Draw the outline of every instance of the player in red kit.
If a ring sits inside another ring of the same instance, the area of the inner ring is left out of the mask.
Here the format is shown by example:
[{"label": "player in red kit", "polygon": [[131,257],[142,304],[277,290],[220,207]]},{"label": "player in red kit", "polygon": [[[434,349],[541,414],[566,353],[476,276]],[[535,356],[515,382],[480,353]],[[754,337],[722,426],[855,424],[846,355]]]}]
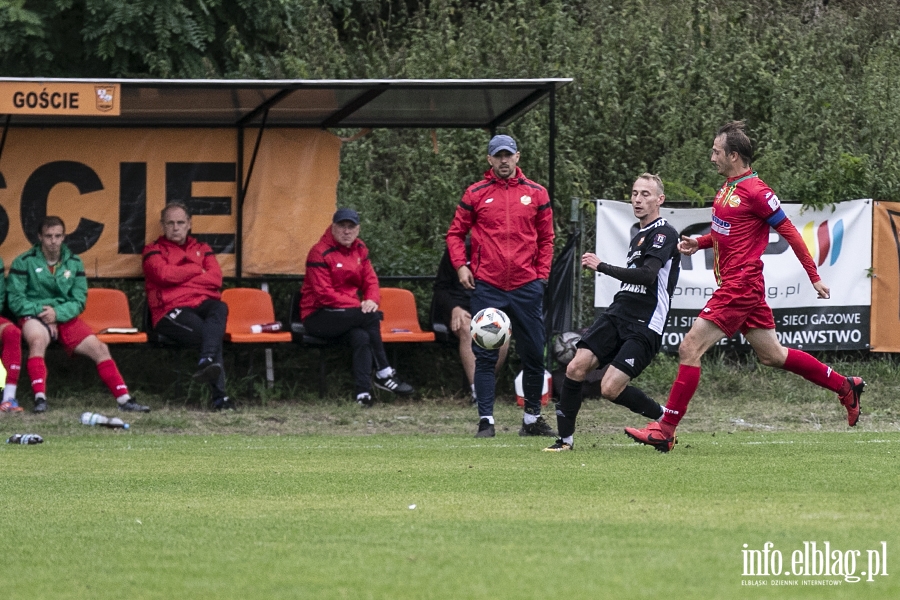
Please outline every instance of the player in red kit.
[{"label": "player in red kit", "polygon": [[675,430],[699,384],[701,356],[721,339],[741,332],[764,365],[789,370],[820,386],[836,392],[847,411],[849,426],[855,426],[860,414],[859,401],[866,383],[860,378],[843,376],[805,352],[782,346],[776,335],[773,314],[765,299],[762,254],[768,243],[769,231],[772,227],[787,241],[802,264],[820,299],[828,299],[831,292],[819,276],[814,262],[799,233],[782,210],[777,195],[750,169],[751,143],[743,128],[743,122],[731,122],[717,131],[710,157],[720,174],[728,178],[715,197],[712,212],[711,233],[697,238],[682,237],[679,247],[681,253],[689,256],[701,249],[713,248],[715,260],[715,275],[719,286],[679,346],[679,371],[671,389],[662,419],[642,429],[626,428],[625,433],[638,442],[650,445],[662,452],[668,452],[675,445]]}]

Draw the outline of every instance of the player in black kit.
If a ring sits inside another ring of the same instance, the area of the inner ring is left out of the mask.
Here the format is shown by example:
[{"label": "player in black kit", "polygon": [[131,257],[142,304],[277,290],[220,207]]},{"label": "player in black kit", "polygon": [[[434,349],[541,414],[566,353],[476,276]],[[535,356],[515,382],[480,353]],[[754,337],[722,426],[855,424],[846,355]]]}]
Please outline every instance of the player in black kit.
[{"label": "player in black kit", "polygon": [[617,267],[601,262],[594,253],[585,253],[581,265],[620,280],[622,284],[611,305],[584,334],[577,345],[577,352],[568,367],[556,411],[559,439],[544,451],[567,451],[573,449],[576,418],[582,404],[582,383],[589,372],[601,366],[609,365],[601,381],[601,394],[604,398],[651,419],[660,419],[664,409],[639,389],[628,384],[647,367],[659,350],[672,296],[680,271],[680,257],[677,247],[679,236],[675,229],[658,214],[665,198],[662,180],[656,175],[644,172],[634,183],[630,202],[641,227],[631,241],[627,257],[627,268]]}]

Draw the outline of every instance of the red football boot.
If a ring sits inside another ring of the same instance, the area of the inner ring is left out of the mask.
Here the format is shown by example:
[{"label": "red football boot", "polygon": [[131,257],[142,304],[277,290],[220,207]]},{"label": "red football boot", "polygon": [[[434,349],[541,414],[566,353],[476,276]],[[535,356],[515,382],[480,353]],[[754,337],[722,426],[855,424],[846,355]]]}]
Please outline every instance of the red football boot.
[{"label": "red football boot", "polygon": [[845,394],[839,395],[840,402],[847,409],[848,417],[848,424],[852,427],[856,425],[860,414],[860,397],[863,392],[866,384],[861,377],[847,377],[847,381],[849,385],[849,389]]},{"label": "red football boot", "polygon": [[625,428],[624,432],[636,442],[652,446],[658,451],[665,453],[671,450],[677,442],[673,428],[670,434],[666,434],[659,422],[651,422],[643,429]]}]

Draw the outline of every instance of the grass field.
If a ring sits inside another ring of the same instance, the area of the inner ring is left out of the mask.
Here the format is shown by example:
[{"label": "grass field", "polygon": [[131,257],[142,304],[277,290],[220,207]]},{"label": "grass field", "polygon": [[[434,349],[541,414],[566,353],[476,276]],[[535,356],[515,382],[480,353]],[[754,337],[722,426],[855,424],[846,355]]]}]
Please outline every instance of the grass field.
[{"label": "grass field", "polygon": [[[498,411],[499,433],[493,440],[474,440],[473,410],[459,401],[384,404],[367,411],[348,404],[281,404],[222,415],[168,408],[135,417],[129,433],[89,428],[77,424],[78,405],[61,408],[42,416],[22,415],[0,417],[1,435],[32,430],[46,436],[41,446],[0,446],[0,534],[6,559],[0,573],[0,589],[6,598],[752,598],[899,598],[900,580],[893,557],[900,551],[898,460],[900,434],[894,421],[865,419],[851,432],[831,404],[798,405],[774,415],[759,407],[698,406],[675,451],[665,455],[629,442],[620,427],[636,421],[620,408],[591,400],[581,415],[575,453],[540,453],[550,440],[517,437],[518,409],[505,403]],[[860,551],[855,573],[867,570],[867,550],[887,551],[887,574],[852,583],[839,576],[746,576],[743,550],[762,550],[767,541],[783,556],[782,571],[792,569],[792,553],[810,542],[843,552]],[[802,585],[825,581],[840,585]]]}]

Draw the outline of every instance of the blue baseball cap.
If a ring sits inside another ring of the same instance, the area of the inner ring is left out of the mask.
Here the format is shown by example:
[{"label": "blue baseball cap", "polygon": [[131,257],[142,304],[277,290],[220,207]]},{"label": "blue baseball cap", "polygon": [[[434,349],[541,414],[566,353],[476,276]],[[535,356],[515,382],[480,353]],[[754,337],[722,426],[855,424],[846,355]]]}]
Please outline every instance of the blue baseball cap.
[{"label": "blue baseball cap", "polygon": [[513,154],[518,153],[516,141],[511,137],[507,135],[495,135],[490,141],[488,147],[488,155],[493,156],[502,151],[508,151]]},{"label": "blue baseball cap", "polygon": [[350,221],[356,225],[359,225],[360,221],[357,211],[347,208],[341,208],[334,213],[332,222],[337,223],[341,221]]}]

